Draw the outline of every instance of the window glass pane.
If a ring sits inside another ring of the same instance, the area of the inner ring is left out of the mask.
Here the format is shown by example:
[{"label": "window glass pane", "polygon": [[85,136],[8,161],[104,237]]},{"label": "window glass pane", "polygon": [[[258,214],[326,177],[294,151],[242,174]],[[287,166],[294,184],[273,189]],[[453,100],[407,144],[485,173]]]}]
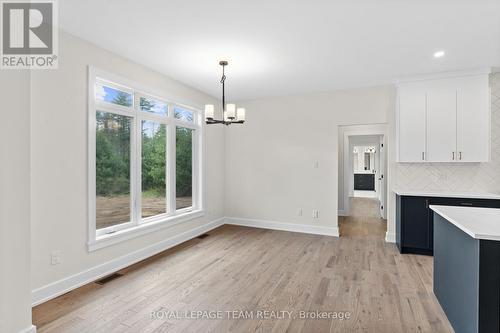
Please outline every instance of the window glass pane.
[{"label": "window glass pane", "polygon": [[177,107],[175,107],[174,110],[174,117],[177,119],[185,121],[193,122],[194,116],[193,111],[191,111]]},{"label": "window glass pane", "polygon": [[166,125],[150,121],[142,121],[142,218],[167,213],[166,194]]},{"label": "window glass pane", "polygon": [[157,100],[143,97],[140,97],[139,101],[140,105],[140,110],[152,113],[163,116],[167,116],[168,110],[167,104]]},{"label": "window glass pane", "polygon": [[130,192],[130,149],[131,127],[131,117],[123,116],[105,112],[96,112],[96,229],[99,229],[131,221]]},{"label": "window glass pane", "polygon": [[177,127],[176,130],[176,208],[180,209],[192,206],[193,203],[192,198],[192,143],[193,130],[191,129],[181,127]]},{"label": "window glass pane", "polygon": [[132,106],[133,102],[133,97],[131,93],[126,92],[104,85],[100,83],[96,83],[95,90],[96,100],[105,102],[119,105],[128,107]]}]

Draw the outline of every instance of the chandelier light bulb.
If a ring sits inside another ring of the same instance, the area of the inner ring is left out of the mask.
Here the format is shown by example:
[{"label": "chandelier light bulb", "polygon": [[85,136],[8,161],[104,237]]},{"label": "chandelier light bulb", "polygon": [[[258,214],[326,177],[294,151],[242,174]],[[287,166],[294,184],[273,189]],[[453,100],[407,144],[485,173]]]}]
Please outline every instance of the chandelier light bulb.
[{"label": "chandelier light bulb", "polygon": [[230,119],[234,119],[236,116],[236,105],[234,104],[227,104],[226,107],[227,117]]},{"label": "chandelier light bulb", "polygon": [[214,118],[215,108],[214,110],[214,105],[210,104],[206,104],[208,105],[205,105],[205,119],[209,120]]},{"label": "chandelier light bulb", "polygon": [[241,108],[237,108],[237,120],[240,121],[245,121],[245,108],[239,107]]}]

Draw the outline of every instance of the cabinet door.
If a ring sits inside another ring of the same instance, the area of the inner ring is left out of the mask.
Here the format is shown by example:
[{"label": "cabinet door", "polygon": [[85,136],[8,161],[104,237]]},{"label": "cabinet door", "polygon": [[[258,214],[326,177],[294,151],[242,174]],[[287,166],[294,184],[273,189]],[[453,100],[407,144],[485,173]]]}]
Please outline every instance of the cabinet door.
[{"label": "cabinet door", "polygon": [[432,243],[429,216],[428,200],[424,197],[416,197],[406,196],[402,198],[402,214],[401,218],[402,228],[402,246],[415,249],[428,250],[432,250]]},{"label": "cabinet door", "polygon": [[427,161],[432,162],[451,162],[456,160],[456,142],[457,136],[456,125],[456,102],[457,96],[456,79],[446,79],[433,81],[428,83],[427,98]]},{"label": "cabinet door", "polygon": [[425,161],[426,135],[426,95],[421,83],[406,83],[399,86],[399,97],[398,130],[399,143],[398,162],[421,162]]},{"label": "cabinet door", "polygon": [[460,79],[458,86],[457,97],[457,143],[458,161],[467,162],[488,162],[490,155],[490,97],[489,80],[488,75],[483,75],[473,76]]}]

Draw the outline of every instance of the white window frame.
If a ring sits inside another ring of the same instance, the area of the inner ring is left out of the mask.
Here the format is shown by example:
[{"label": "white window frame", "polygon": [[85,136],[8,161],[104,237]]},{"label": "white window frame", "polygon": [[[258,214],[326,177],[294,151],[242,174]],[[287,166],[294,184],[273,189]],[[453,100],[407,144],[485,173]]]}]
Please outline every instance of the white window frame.
[{"label": "white window frame", "polygon": [[[203,148],[204,126],[202,119],[202,106],[191,103],[179,103],[152,89],[143,87],[138,83],[125,79],[89,65],[88,70],[88,244],[88,250],[92,251],[163,228],[175,225],[204,215],[205,194],[204,189],[204,152]],[[131,221],[100,229],[96,228],[96,116],[97,111],[108,112],[131,117],[130,190],[130,197]],[[142,176],[141,172],[142,162],[142,131],[141,127],[143,119],[166,125],[167,135],[166,155],[167,159],[166,170],[166,202],[167,212],[150,217],[142,218]],[[193,129],[192,148],[192,206],[176,210],[176,168],[176,127],[182,127]],[[122,106],[96,100],[95,95],[95,87],[97,82],[102,83],[110,87],[132,94],[133,101],[131,107]],[[166,104],[168,112],[167,117],[139,110],[139,97],[151,98]],[[174,118],[174,106],[193,112],[193,122],[182,121]]]}]

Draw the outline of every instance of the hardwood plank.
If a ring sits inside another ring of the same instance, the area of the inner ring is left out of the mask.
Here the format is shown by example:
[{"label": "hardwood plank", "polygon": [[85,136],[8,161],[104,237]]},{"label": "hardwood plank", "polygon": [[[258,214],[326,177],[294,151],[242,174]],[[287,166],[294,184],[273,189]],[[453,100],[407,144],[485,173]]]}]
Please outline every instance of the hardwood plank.
[{"label": "hardwood plank", "polygon": [[[203,239],[194,239],[120,271],[123,276],[102,286],[92,283],[33,308],[33,321],[39,332],[131,332],[363,332],[454,332],[432,293],[432,257],[413,255],[400,255],[394,245],[384,242],[386,223],[378,217],[377,201],[367,198],[352,199],[352,216],[339,218],[341,238],[234,226],[224,226],[210,232],[210,236]],[[151,319],[152,311],[177,311],[181,314],[191,311],[222,311],[224,319],[177,319],[173,318]],[[262,311],[291,311],[291,317],[275,318],[228,318],[226,311],[233,310]],[[299,318],[299,311],[350,312],[351,318],[342,320],[334,319]]]}]

